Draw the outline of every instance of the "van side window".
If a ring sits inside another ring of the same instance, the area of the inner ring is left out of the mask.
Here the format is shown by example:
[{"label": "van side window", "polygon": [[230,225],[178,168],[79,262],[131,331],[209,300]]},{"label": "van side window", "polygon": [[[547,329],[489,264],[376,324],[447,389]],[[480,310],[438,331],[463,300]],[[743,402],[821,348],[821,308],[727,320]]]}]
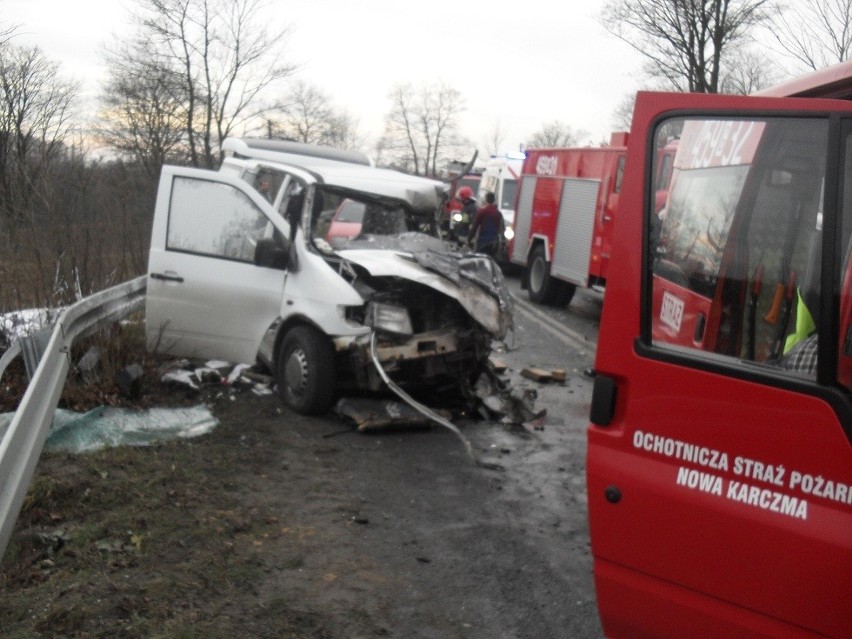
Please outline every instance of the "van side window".
[{"label": "van side window", "polygon": [[231,186],[201,179],[175,177],[172,188],[166,245],[167,250],[180,251],[253,263],[256,241],[265,235],[269,226],[267,218],[249,198]]},{"label": "van side window", "polygon": [[671,145],[672,131],[678,140],[669,181],[659,174],[668,168],[660,161],[650,184],[667,195],[658,213],[651,212],[649,247],[651,266],[650,323],[652,344],[666,348],[687,349],[760,364],[804,379],[815,378],[819,320],[820,276],[825,167],[828,142],[828,123],[826,119],[788,117],[761,119],[671,119],[659,125],[660,149]]}]

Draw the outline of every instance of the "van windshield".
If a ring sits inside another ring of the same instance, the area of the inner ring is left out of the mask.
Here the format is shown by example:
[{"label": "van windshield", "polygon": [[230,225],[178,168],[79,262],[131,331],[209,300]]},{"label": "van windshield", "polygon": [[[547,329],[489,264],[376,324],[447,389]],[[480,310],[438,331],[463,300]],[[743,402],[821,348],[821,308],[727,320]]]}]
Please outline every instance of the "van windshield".
[{"label": "van windshield", "polygon": [[501,195],[499,207],[502,209],[508,209],[513,210],[515,201],[517,186],[517,180],[506,179],[503,183],[503,189]]},{"label": "van windshield", "polygon": [[417,232],[435,235],[433,216],[416,213],[399,202],[380,201],[349,193],[344,194],[320,189],[315,197],[311,234],[315,244],[318,239],[323,240],[333,248],[341,248],[354,239],[363,239],[373,236],[394,236],[409,232]]}]

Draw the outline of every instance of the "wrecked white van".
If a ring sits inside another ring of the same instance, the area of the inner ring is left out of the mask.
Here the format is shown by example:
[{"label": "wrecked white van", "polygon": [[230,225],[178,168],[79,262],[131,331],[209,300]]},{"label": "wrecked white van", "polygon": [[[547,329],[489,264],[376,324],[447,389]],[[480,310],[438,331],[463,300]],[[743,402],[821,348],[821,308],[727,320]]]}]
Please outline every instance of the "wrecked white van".
[{"label": "wrecked white van", "polygon": [[[234,362],[261,362],[275,375],[282,400],[295,411],[306,414],[324,412],[339,394],[348,390],[375,391],[384,386],[377,365],[398,385],[415,394],[420,388],[472,396],[472,386],[486,364],[493,338],[503,339],[512,324],[510,301],[499,268],[486,256],[450,252],[438,234],[439,215],[446,196],[446,184],[375,167],[361,154],[288,142],[245,138],[225,140],[223,147],[228,153],[219,172],[166,165],[161,174],[150,248],[146,308],[147,341],[149,349],[177,356],[223,359]],[[353,238],[328,236],[329,228],[340,206],[363,203],[360,232]]]}]

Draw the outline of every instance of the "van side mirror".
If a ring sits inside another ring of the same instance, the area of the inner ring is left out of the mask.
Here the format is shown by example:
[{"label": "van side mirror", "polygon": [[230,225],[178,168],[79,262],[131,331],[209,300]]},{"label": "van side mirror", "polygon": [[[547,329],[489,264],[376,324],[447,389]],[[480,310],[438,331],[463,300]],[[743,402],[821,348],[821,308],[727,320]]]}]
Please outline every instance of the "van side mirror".
[{"label": "van side mirror", "polygon": [[297,266],[294,253],[290,242],[281,238],[276,238],[261,238],[257,240],[254,257],[254,264],[258,266],[283,270],[298,270],[293,266]]}]

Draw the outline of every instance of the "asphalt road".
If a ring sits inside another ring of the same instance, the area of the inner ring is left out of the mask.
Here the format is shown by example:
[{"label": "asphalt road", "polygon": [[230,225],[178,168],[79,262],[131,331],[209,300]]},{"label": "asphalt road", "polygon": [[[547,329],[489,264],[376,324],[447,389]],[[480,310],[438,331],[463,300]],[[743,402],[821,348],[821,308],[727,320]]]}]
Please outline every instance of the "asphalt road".
[{"label": "asphalt road", "polygon": [[[354,584],[338,578],[322,596],[322,602],[356,599],[372,626],[393,637],[490,639],[499,638],[551,638],[594,639],[602,636],[595,603],[587,522],[585,486],[585,434],[592,384],[582,371],[592,365],[602,295],[582,290],[569,308],[557,310],[531,305],[514,278],[508,282],[517,299],[515,334],[507,350],[497,355],[506,362],[511,383],[535,389],[538,394],[537,406],[548,411],[541,428],[477,421],[458,423],[483,465],[473,464],[456,434],[437,426],[427,431],[400,431],[369,435],[341,431],[335,417],[321,418],[310,430],[323,451],[324,472],[336,472],[363,525],[350,528],[345,540],[348,552],[367,575]],[[567,370],[568,378],[564,383],[530,381],[519,374],[524,367]],[[317,592],[290,581],[288,596],[311,599]],[[314,559],[307,559],[304,570],[309,571]]]}]

